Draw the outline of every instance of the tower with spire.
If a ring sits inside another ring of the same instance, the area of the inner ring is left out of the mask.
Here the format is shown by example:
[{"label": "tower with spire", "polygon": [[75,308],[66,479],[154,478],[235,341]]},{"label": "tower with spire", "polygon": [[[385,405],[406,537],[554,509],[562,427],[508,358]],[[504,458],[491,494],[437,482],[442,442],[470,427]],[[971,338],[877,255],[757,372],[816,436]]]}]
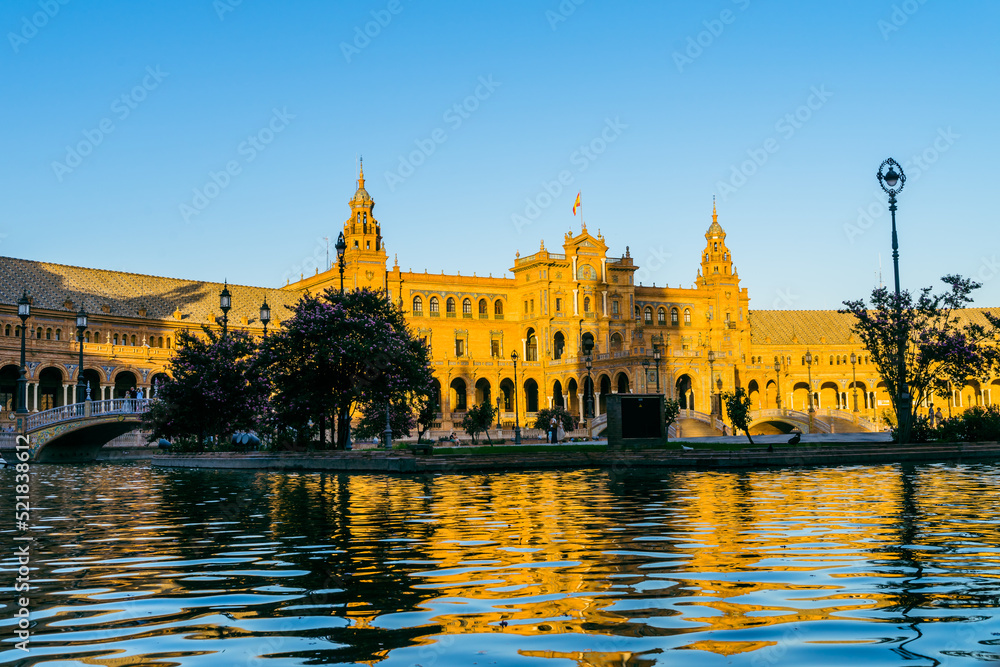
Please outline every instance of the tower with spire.
[{"label": "tower with spire", "polygon": [[359,165],[358,187],[349,203],[351,214],[344,226],[344,235],[347,246],[345,253],[345,288],[358,288],[385,289],[385,276],[387,256],[379,222],[373,216],[374,203],[366,188],[362,160]]},{"label": "tower with spire", "polygon": [[715,200],[713,196],[713,205],[712,222],[705,235],[707,244],[702,256],[700,275],[698,282],[698,287],[710,287],[722,284],[738,284],[738,279],[733,268],[732,256],[725,243],[726,233],[718,222],[718,215]]}]

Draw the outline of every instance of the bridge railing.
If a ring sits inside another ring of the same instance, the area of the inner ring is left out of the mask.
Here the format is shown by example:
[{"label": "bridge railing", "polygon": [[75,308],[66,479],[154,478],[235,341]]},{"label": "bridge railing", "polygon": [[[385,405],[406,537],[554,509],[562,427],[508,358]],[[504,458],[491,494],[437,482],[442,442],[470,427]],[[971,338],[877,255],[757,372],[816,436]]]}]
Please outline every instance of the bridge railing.
[{"label": "bridge railing", "polygon": [[122,414],[140,414],[148,410],[151,399],[132,399],[121,398],[99,401],[90,401],[63,406],[30,415],[27,420],[27,427],[29,431],[51,424],[88,417]]}]

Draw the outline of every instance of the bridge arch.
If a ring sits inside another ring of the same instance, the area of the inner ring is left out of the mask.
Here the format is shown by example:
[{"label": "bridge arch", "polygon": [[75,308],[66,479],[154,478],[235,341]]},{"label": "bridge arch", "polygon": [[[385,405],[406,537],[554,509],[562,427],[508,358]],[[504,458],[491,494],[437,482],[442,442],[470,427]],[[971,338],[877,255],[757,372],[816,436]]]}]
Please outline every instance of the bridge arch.
[{"label": "bridge arch", "polygon": [[112,439],[140,427],[142,415],[149,406],[149,400],[130,400],[115,399],[72,404],[29,415],[26,423],[32,461],[43,463],[76,462],[92,461],[100,449]]}]

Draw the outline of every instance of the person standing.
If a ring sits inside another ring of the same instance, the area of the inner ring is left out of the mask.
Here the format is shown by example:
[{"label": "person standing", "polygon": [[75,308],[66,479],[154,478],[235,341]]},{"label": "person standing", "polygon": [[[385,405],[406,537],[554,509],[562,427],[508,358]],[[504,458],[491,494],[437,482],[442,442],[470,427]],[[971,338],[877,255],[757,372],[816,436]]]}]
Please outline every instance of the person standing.
[{"label": "person standing", "polygon": [[939,406],[936,410],[935,416],[935,420],[938,426],[940,426],[943,422],[943,416]]},{"label": "person standing", "polygon": [[931,404],[928,411],[928,425],[933,429],[935,425],[935,413],[933,404]]},{"label": "person standing", "polygon": [[548,441],[550,444],[556,442],[555,438],[556,436],[556,419],[553,415],[550,419],[548,431]]}]

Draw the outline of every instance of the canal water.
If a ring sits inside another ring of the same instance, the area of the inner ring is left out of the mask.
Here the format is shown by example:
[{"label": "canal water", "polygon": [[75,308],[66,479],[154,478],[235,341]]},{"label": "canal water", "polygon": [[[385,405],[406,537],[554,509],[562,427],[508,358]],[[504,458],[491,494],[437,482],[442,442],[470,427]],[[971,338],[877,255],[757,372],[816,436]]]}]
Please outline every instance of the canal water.
[{"label": "canal water", "polygon": [[32,468],[31,652],[16,650],[13,583],[16,576],[13,472],[1,471],[0,553],[0,665],[283,665],[354,664],[397,666],[907,665],[982,665],[1000,661],[1000,525],[996,516],[1000,465],[892,465],[726,472],[597,470],[402,476],[152,469],[144,464],[96,464]]}]

